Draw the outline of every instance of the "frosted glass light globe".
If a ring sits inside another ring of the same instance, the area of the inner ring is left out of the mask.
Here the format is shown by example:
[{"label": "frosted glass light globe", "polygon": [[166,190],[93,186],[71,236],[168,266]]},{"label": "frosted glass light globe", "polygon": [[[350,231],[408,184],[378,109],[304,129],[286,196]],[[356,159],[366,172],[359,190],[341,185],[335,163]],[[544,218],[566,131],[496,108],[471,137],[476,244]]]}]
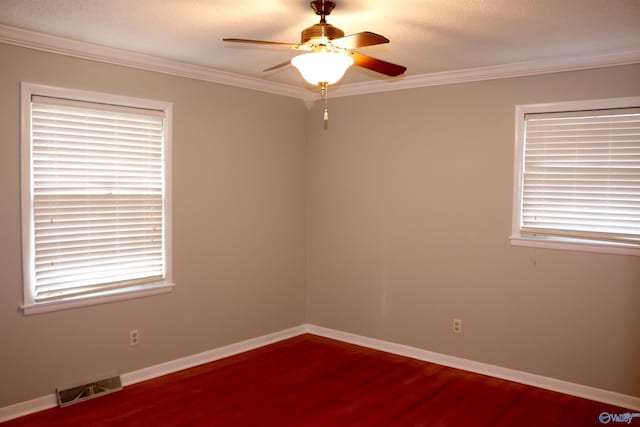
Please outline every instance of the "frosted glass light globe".
[{"label": "frosted glass light globe", "polygon": [[335,52],[313,52],[300,55],[295,57],[291,60],[291,64],[298,69],[305,80],[311,84],[316,85],[322,83],[331,84],[335,83],[341,79],[346,71],[354,62],[353,58],[345,53]]}]

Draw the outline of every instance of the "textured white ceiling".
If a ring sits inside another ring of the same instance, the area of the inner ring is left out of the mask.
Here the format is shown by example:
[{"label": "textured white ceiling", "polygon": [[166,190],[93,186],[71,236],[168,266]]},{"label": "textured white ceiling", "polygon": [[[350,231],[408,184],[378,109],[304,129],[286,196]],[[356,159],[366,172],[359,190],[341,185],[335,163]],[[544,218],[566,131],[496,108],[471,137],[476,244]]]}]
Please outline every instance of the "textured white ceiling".
[{"label": "textured white ceiling", "polygon": [[[390,1],[336,0],[337,6],[327,21],[349,34],[366,30],[382,34],[391,40],[390,44],[360,49],[362,53],[407,66],[406,77],[493,65],[603,54],[640,49],[640,0],[396,0]],[[306,0],[65,0],[0,0],[0,24],[142,53],[296,86],[303,86],[302,79],[291,66],[265,74],[261,70],[292,58],[297,51],[283,48],[222,43],[223,36],[298,43],[301,30],[319,21]],[[352,66],[343,80],[345,84],[385,79],[375,73]]]}]

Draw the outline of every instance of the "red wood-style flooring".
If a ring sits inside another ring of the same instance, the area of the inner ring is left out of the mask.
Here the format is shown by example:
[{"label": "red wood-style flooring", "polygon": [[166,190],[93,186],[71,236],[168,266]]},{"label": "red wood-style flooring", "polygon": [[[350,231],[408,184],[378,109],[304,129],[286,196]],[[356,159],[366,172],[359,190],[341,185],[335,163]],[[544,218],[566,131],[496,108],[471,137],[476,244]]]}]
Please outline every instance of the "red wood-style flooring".
[{"label": "red wood-style flooring", "polygon": [[[618,414],[631,411],[605,404],[361,347],[312,335],[306,334],[241,354],[127,387],[118,392],[64,408],[55,408],[9,421],[5,427],[30,426],[321,426],[537,426],[602,426],[598,416],[603,412]],[[637,423],[640,427],[640,419],[632,419]]]}]

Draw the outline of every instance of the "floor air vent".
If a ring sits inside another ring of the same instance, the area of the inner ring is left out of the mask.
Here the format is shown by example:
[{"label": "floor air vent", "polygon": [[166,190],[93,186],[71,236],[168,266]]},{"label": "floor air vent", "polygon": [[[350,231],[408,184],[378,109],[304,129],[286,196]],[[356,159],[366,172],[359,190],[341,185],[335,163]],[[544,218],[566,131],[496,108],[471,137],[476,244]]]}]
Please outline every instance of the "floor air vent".
[{"label": "floor air vent", "polygon": [[119,376],[112,377],[91,382],[62,389],[58,388],[56,391],[59,406],[62,407],[88,400],[114,392],[122,389],[121,380]]}]

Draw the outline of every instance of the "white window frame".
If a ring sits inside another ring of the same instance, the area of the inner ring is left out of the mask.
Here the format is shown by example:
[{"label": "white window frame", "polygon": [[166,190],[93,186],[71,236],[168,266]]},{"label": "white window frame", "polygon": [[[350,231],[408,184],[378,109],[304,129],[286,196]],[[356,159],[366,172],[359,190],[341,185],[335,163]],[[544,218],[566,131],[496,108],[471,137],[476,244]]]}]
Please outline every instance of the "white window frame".
[{"label": "white window frame", "polygon": [[640,97],[628,97],[575,101],[521,105],[515,105],[515,141],[512,231],[510,238],[512,245],[539,248],[545,248],[602,253],[640,256],[640,247],[637,245],[589,240],[581,240],[576,238],[546,237],[535,237],[525,236],[521,233],[522,179],[524,159],[525,115],[532,113],[547,113],[588,110],[639,107],[640,103]]},{"label": "white window frame", "polygon": [[[171,165],[172,103],[118,95],[57,87],[21,82],[21,89],[21,208],[23,287],[23,303],[21,307],[25,315],[68,309],[171,292],[174,285],[172,279],[171,216]],[[31,164],[31,104],[32,96],[42,96],[105,104],[163,111],[165,116],[163,158],[163,180],[164,190],[163,207],[164,227],[163,234],[164,279],[120,290],[37,303],[34,298],[35,275],[34,258],[32,175]]]}]

